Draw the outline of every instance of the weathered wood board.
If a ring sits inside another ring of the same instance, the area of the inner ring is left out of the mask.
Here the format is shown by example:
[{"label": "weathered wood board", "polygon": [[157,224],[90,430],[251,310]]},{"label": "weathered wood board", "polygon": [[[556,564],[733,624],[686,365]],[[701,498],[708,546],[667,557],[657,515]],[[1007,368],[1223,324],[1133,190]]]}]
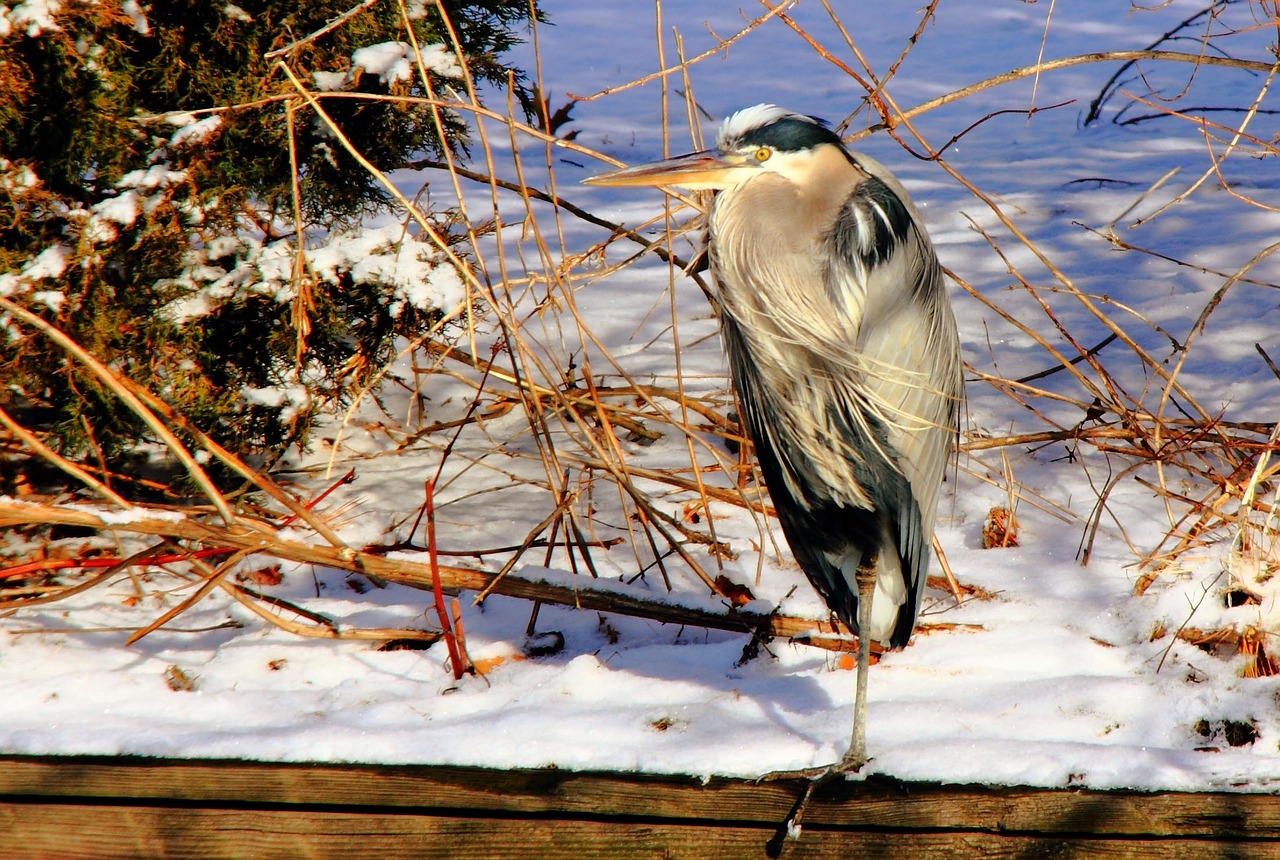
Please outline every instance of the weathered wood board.
[{"label": "weathered wood board", "polygon": [[768,782],[557,771],[503,771],[448,767],[290,764],[89,757],[0,757],[0,858],[344,858],[512,858],[987,857],[1243,858],[1280,856],[1280,796],[1239,793],[1151,793],[837,781],[820,786],[807,810],[800,841],[782,840],[779,830],[806,785],[797,779]]}]

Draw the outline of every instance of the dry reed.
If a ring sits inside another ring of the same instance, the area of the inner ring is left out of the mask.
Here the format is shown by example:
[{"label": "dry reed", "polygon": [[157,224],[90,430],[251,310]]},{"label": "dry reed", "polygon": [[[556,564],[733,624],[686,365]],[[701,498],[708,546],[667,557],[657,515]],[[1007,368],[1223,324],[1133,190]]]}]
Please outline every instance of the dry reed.
[{"label": "dry reed", "polygon": [[[69,597],[142,567],[180,579],[187,595],[158,617],[141,620],[130,641],[173,621],[204,595],[218,589],[270,622],[303,636],[434,640],[433,630],[352,630],[230,577],[246,559],[286,561],[354,572],[436,592],[440,626],[451,627],[440,593],[505,594],[532,601],[534,631],[538,605],[558,604],[777,637],[847,648],[832,622],[748,611],[734,605],[747,586],[724,578],[718,564],[736,551],[716,533],[717,510],[746,510],[758,524],[757,548],[775,547],[768,504],[758,484],[725,382],[675,375],[670,385],[637,378],[597,332],[600,322],[581,308],[578,291],[651,253],[671,264],[669,326],[677,363],[686,325],[673,299],[690,265],[681,243],[700,201],[680,196],[652,223],[625,227],[566,201],[557,182],[557,160],[567,155],[611,161],[562,131],[571,108],[656,80],[662,85],[664,114],[680,115],[663,134],[698,137],[698,110],[687,71],[767,25],[784,25],[865,94],[862,129],[851,140],[883,129],[918,157],[931,159],[991,215],[999,231],[972,224],[1005,263],[1019,310],[951,273],[958,291],[1036,344],[1044,371],[1008,379],[991,367],[969,367],[972,385],[989,387],[1019,406],[1026,421],[1002,436],[966,428],[959,463],[964,481],[988,482],[1006,497],[991,525],[993,545],[1016,546],[1018,506],[1028,505],[1081,531],[1081,563],[1087,563],[1102,523],[1126,529],[1109,500],[1123,481],[1136,480],[1166,500],[1167,535],[1154,547],[1134,547],[1144,589],[1188,552],[1232,540],[1230,581],[1248,592],[1277,571],[1275,426],[1227,420],[1181,377],[1199,336],[1227,292],[1243,284],[1275,286],[1250,275],[1274,245],[1230,273],[1199,269],[1222,282],[1186,333],[1171,334],[1132,309],[1085,290],[1026,233],[998,197],[968,181],[947,159],[945,150],[979,123],[937,147],[913,123],[920,116],[1006,84],[1076,66],[1142,63],[1232,67],[1260,74],[1257,97],[1234,126],[1208,122],[1169,103],[1151,104],[1166,116],[1197,124],[1214,156],[1183,194],[1216,181],[1248,208],[1269,205],[1228,187],[1220,172],[1226,158],[1280,153],[1249,129],[1276,70],[1273,60],[1219,57],[1204,34],[1199,50],[1171,51],[1161,47],[1045,59],[906,108],[895,103],[889,84],[918,41],[936,36],[927,28],[940,0],[929,3],[898,58],[883,72],[869,64],[829,3],[830,29],[813,33],[787,14],[790,4],[761,1],[764,10],[711,51],[677,60],[632,83],[574,97],[558,110],[546,100],[533,122],[520,115],[511,96],[501,111],[482,99],[454,40],[464,75],[459,88],[426,99],[440,125],[443,110],[471,118],[476,163],[418,163],[449,189],[468,241],[463,251],[440,234],[434,215],[363,159],[325,112],[325,102],[352,94],[313,91],[291,65],[292,44],[271,54],[294,92],[270,98],[320,120],[398,202],[408,227],[465,275],[468,299],[445,313],[463,332],[451,342],[434,336],[406,345],[399,358],[410,413],[385,419],[386,447],[364,458],[436,457],[434,494],[385,547],[348,547],[332,520],[295,493],[219,448],[155,395],[127,382],[41,319],[0,297],[0,307],[92,369],[155,432],[205,495],[201,503],[155,510],[132,505],[110,488],[113,467],[68,463],[4,413],[6,456],[20,468],[43,460],[129,516],[108,516],[48,494],[0,502],[0,527],[37,532],[56,523],[125,538],[139,548],[131,557],[13,558],[0,573],[0,609],[8,612]],[[462,477],[488,472],[502,478],[488,493],[518,493],[527,512],[527,529],[513,546],[463,549],[471,565],[440,565],[422,527],[464,500]],[[1068,445],[1072,456],[1109,469],[1088,514],[1074,513],[1017,480],[1005,452],[1053,443]],[[594,583],[599,553],[622,546],[636,575],[656,569],[665,584],[723,599],[722,609]],[[1260,630],[1179,632],[1183,640],[1226,644],[1249,657],[1254,674],[1274,672]],[[253,503],[228,498],[210,482],[179,433],[231,468],[258,490]],[[634,455],[658,438],[681,439],[689,457],[685,467],[653,468]],[[467,396],[461,414],[428,416],[429,391],[443,381]],[[580,575],[576,587],[519,578],[519,566],[553,563]],[[566,220],[606,231],[599,243],[583,249],[566,240]],[[1091,229],[1120,253],[1168,257],[1121,239],[1112,225]],[[1132,392],[1112,369],[1137,364],[1151,384]],[[305,345],[307,312],[301,289],[295,316],[300,351]],[[1015,261],[1029,256],[1049,278],[1028,276]],[[388,553],[432,549],[427,565]],[[1112,79],[1092,110],[1122,96]],[[1152,331],[1172,344],[1169,355],[1152,352]],[[342,457],[342,427],[331,444],[335,462]],[[349,410],[342,423],[352,423],[369,398]],[[667,104],[678,84],[684,104]],[[451,649],[455,671],[467,662]],[[297,541],[298,528],[318,539]]]}]

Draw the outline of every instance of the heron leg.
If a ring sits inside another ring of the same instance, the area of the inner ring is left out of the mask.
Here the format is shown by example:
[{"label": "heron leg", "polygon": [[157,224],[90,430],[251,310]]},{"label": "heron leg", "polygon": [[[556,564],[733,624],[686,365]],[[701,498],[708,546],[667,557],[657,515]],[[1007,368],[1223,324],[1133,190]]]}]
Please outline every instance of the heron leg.
[{"label": "heron leg", "polygon": [[869,553],[863,558],[856,571],[856,581],[859,595],[858,612],[858,638],[859,644],[854,713],[851,744],[836,769],[842,772],[857,772],[869,761],[866,750],[866,734],[867,686],[869,673],[871,641],[870,634],[872,602],[877,578],[877,553]]},{"label": "heron leg", "polygon": [[780,846],[784,840],[799,840],[804,815],[816,788],[823,783],[839,775],[858,772],[868,761],[865,732],[866,716],[867,684],[869,672],[871,640],[870,634],[872,601],[877,579],[877,553],[871,553],[862,560],[855,575],[859,596],[857,624],[859,646],[854,715],[851,744],[839,763],[826,767],[770,774],[764,779],[805,778],[808,782],[800,798],[770,844]]}]

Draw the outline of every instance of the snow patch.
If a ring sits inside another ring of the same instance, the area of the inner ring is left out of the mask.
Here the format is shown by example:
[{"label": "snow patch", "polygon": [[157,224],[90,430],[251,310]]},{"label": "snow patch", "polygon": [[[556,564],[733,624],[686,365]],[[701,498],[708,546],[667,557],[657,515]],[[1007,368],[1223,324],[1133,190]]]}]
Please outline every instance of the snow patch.
[{"label": "snow patch", "polygon": [[352,55],[352,64],[371,74],[378,75],[384,84],[389,85],[412,78],[413,68],[409,60],[411,46],[402,42],[386,42],[355,50]]},{"label": "snow patch", "polygon": [[55,16],[63,6],[62,0],[27,0],[11,8],[0,6],[0,36],[7,36],[16,30],[30,37],[37,37],[46,31],[55,31],[61,29],[55,21]]},{"label": "snow patch", "polygon": [[299,384],[293,384],[263,388],[247,386],[241,388],[240,394],[250,405],[258,405],[279,410],[279,420],[286,425],[311,404],[311,398],[307,389]]},{"label": "snow patch", "polygon": [[196,120],[193,116],[190,122],[182,124],[180,128],[170,137],[170,146],[177,147],[202,142],[220,128],[223,123],[221,117],[215,115]]},{"label": "snow patch", "polygon": [[133,21],[133,29],[140,34],[147,35],[150,33],[150,27],[142,7],[136,0],[125,0],[121,5],[121,11]]},{"label": "snow patch", "polygon": [[138,188],[152,190],[180,183],[186,179],[186,170],[171,170],[163,164],[157,164],[148,168],[135,170],[125,174],[115,185],[121,188]]},{"label": "snow patch", "polygon": [[[352,55],[353,66],[378,76],[384,84],[389,85],[411,79],[416,70],[417,60],[411,45],[403,42],[386,42],[356,50]],[[446,77],[457,78],[463,75],[455,57],[443,44],[422,45],[420,53],[423,65],[427,71]]]}]

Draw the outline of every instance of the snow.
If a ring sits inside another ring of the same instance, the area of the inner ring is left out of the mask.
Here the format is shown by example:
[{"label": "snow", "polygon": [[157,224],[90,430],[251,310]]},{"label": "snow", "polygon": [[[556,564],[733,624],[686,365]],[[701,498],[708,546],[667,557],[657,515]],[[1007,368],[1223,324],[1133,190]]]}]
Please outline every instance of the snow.
[{"label": "snow", "polygon": [[146,18],[144,10],[136,0],[125,0],[121,5],[121,10],[133,23],[133,27],[138,34],[147,35],[150,33],[150,25]]},{"label": "snow", "polygon": [[[451,309],[464,300],[466,291],[459,275],[423,237],[410,236],[402,223],[369,224],[351,231],[334,231],[325,236],[317,247],[303,249],[310,272],[335,283],[346,273],[357,289],[372,282],[393,287],[392,313],[398,313],[405,301],[421,309]],[[191,254],[183,273],[174,280],[188,289],[164,308],[165,317],[176,323],[183,324],[211,313],[218,302],[243,293],[260,293],[281,302],[293,300],[297,253],[292,239],[258,242],[244,237],[211,241],[206,248]],[[300,403],[293,393],[287,398]],[[235,257],[230,265],[223,259]]]},{"label": "snow", "polygon": [[55,244],[48,247],[26,264],[19,274],[9,273],[0,274],[0,296],[9,296],[21,290],[27,290],[34,284],[60,277],[69,265],[71,257],[70,248],[61,244]]},{"label": "snow", "polygon": [[35,187],[39,184],[39,179],[33,170],[28,165],[16,165],[6,159],[0,158],[0,184],[6,191],[22,193]]},{"label": "snow", "polygon": [[430,44],[421,47],[420,53],[424,67],[428,70],[445,77],[462,78],[462,71],[453,53],[444,44]]},{"label": "snow", "polygon": [[291,384],[271,388],[243,387],[240,393],[247,403],[275,408],[286,407],[280,411],[280,421],[286,424],[290,422],[309,405],[311,398],[307,388],[300,384]]},{"label": "snow", "polygon": [[121,188],[140,188],[150,190],[161,188],[179,183],[186,179],[186,172],[169,170],[165,165],[157,164],[144,170],[138,169],[125,174],[116,184]]},{"label": "snow", "polygon": [[312,74],[313,83],[316,89],[327,92],[332,92],[341,90],[348,81],[348,75],[344,72],[313,71]]},{"label": "snow", "polygon": [[133,225],[141,211],[141,198],[135,190],[129,189],[120,194],[106,199],[92,206],[91,210],[99,219],[116,223],[126,227]]},{"label": "snow", "polygon": [[197,120],[193,115],[187,114],[181,117],[186,121],[178,121],[177,115],[171,115],[166,118],[170,123],[179,126],[170,139],[170,146],[175,147],[200,143],[222,126],[222,117],[212,116]]},{"label": "snow", "polygon": [[[781,640],[742,663],[746,636],[543,605],[536,629],[563,634],[564,650],[538,658],[521,652],[531,605],[505,597],[461,601],[470,653],[489,673],[453,682],[444,649],[380,652],[361,642],[293,637],[217,593],[129,648],[122,640],[190,592],[119,576],[110,586],[19,612],[0,623],[0,749],[7,753],[76,753],[621,770],[746,777],[833,762],[847,746],[854,674],[831,652]],[[1241,678],[1243,658],[1217,656],[1173,637],[1171,630],[1273,625],[1275,594],[1265,604],[1227,607],[1221,597],[1232,534],[1188,551],[1139,596],[1139,554],[1157,548],[1173,524],[1164,500],[1124,471],[1135,461],[1065,440],[962,454],[939,507],[939,540],[958,579],[991,595],[960,604],[932,589],[913,643],[871,669],[867,772],[914,780],[1108,788],[1274,791],[1280,781],[1280,678]],[[951,166],[990,196],[1051,262],[1169,366],[1186,359],[1179,379],[1207,409],[1237,421],[1275,422],[1276,382],[1253,344],[1280,358],[1277,288],[1241,281],[1231,287],[1185,355],[1172,348],[1233,271],[1272,286],[1280,277],[1275,257],[1249,262],[1280,233],[1277,211],[1243,205],[1211,179],[1166,213],[1151,217],[1206,171],[1206,141],[1194,127],[1173,118],[1115,126],[1120,96],[1093,127],[1079,121],[1115,65],[1063,68],[1035,81],[1035,105],[1069,107],[989,118],[945,153]],[[672,388],[677,358],[691,392],[724,396],[724,362],[700,292],[656,261],[577,271],[576,281],[551,288],[541,248],[568,258],[608,238],[602,230],[539,207],[536,223],[515,195],[502,199],[504,279],[553,373],[588,372],[609,384],[617,372],[564,315],[571,308],[634,380]],[[882,132],[855,145],[893,168],[921,207],[944,264],[1013,316],[1008,321],[957,288],[952,295],[972,370],[1017,379],[1055,364],[1018,321],[1068,356],[1075,354],[1018,279],[1037,289],[1066,329],[1091,346],[1108,333],[986,206],[934,163],[914,159]],[[716,118],[761,101],[840,121],[859,104],[859,90],[776,19],[671,81],[672,136],[664,142],[658,82],[576,105],[577,142],[628,164],[692,148],[675,88],[687,86]],[[358,477],[320,506],[351,547],[406,539],[445,440],[429,437],[394,457],[378,455],[428,422],[462,415],[469,389],[437,373],[419,401],[395,386],[318,432],[315,451],[288,459],[298,491],[312,496],[351,465]],[[518,544],[548,512],[545,475],[519,409],[466,429],[437,484],[438,531],[444,552]],[[1048,6],[1014,1],[947,0],[888,88],[903,108],[1036,60]],[[547,10],[556,26],[539,29],[544,93],[587,95],[652,73],[657,62],[651,34],[653,9],[567,0]],[[374,223],[345,245],[307,250],[316,271],[390,280],[413,305],[447,307],[468,297],[457,273],[397,224]],[[267,591],[354,628],[434,625],[427,594],[335,571],[285,563],[282,582]],[[823,606],[789,558],[741,507],[711,505],[716,537],[734,550],[722,572],[752,589],[759,609],[823,618]],[[509,575],[712,608],[719,605],[673,555],[664,560],[676,592],[669,597],[645,541],[593,552],[601,580],[572,572],[564,552],[529,554]],[[1110,0],[1084,0],[1055,7],[1045,57],[1144,47],[1199,7],[1181,0],[1142,15]],[[546,186],[544,158],[551,151],[557,193],[601,216],[635,226],[663,213],[664,197],[652,189],[584,189],[576,181],[608,167],[575,150],[521,141],[523,178]],[[1036,399],[1039,417],[987,383],[971,381],[964,429],[969,439],[1076,426],[1089,399],[1065,371],[1042,383],[1064,400]],[[1023,79],[912,120],[936,147],[992,112],[1029,106],[1034,82]],[[855,39],[875,69],[887,69],[916,25],[916,7],[885,3],[859,11]],[[660,30],[682,32],[688,57],[714,46],[741,25],[738,8],[668,0]],[[294,251],[284,246],[257,250],[233,273],[210,267],[211,290],[287,291]],[[1236,192],[1280,204],[1274,160],[1232,156],[1221,168]],[[1246,104],[1261,82],[1248,76],[1201,69],[1196,80],[1214,104]],[[1164,384],[1115,343],[1098,354],[1128,392],[1158,392]],[[619,442],[637,468],[689,468],[686,442],[666,436],[650,447]],[[980,531],[991,507],[1016,499],[1020,546],[983,550]],[[600,537],[627,533],[626,513],[586,476],[576,488],[590,499]],[[352,61],[391,82],[410,56],[395,43],[367,49]],[[817,3],[790,12],[846,62],[854,62]],[[489,123],[490,145],[504,177],[516,179],[506,130]],[[636,479],[673,516],[697,496]],[[1146,78],[1176,94],[1192,70],[1143,66]],[[1235,748],[1220,739],[1223,720],[1255,724],[1258,740]],[[430,179],[434,195],[449,187],[447,175],[396,175],[410,198]],[[1099,233],[1111,226],[1118,238],[1200,267],[1118,250]],[[149,189],[181,180],[157,168],[120,186]],[[488,217],[488,188],[465,188],[469,210]],[[1221,19],[1250,39],[1248,10],[1235,5]],[[193,691],[173,691],[164,679],[172,665],[196,680]],[[1178,493],[1205,489],[1171,468],[1165,477]],[[1095,530],[1092,520],[1100,491],[1118,477]],[[1250,133],[1268,140],[1275,122],[1260,114]],[[617,242],[604,256],[613,265],[636,250]],[[497,338],[483,329],[468,333],[484,352]],[[698,456],[733,463],[732,455],[708,445]],[[688,549],[713,573],[717,561],[693,544]],[[284,390],[254,392],[264,402],[283,402]],[[493,571],[509,556],[494,553],[483,561]],[[45,270],[68,257],[54,246]],[[414,377],[402,356],[398,379]]]},{"label": "snow", "polygon": [[53,279],[59,277],[67,267],[69,260],[69,250],[66,246],[58,244],[50,246],[38,255],[33,262],[23,270],[23,275],[33,281],[45,279]]},{"label": "snow", "polygon": [[55,31],[59,29],[54,18],[63,5],[62,0],[27,0],[12,7],[0,6],[0,37],[7,37],[16,29],[23,31],[29,37],[37,37],[46,31]]},{"label": "snow", "polygon": [[32,299],[45,305],[53,312],[58,312],[66,300],[66,294],[60,291],[41,290],[32,292]]},{"label": "snow", "polygon": [[[398,292],[408,303],[422,310],[437,308],[447,309],[456,307],[465,300],[466,289],[456,269],[445,265],[435,265],[425,274],[425,279],[406,281]],[[398,308],[393,305],[391,310],[393,314],[398,313]]]},{"label": "snow", "polygon": [[[382,82],[388,85],[411,79],[416,72],[417,58],[412,45],[401,42],[385,42],[356,50],[352,55],[352,65],[372,74],[378,75]],[[439,75],[456,78],[461,77],[461,69],[452,53],[442,44],[429,44],[420,47],[420,54],[424,68]]]}]

